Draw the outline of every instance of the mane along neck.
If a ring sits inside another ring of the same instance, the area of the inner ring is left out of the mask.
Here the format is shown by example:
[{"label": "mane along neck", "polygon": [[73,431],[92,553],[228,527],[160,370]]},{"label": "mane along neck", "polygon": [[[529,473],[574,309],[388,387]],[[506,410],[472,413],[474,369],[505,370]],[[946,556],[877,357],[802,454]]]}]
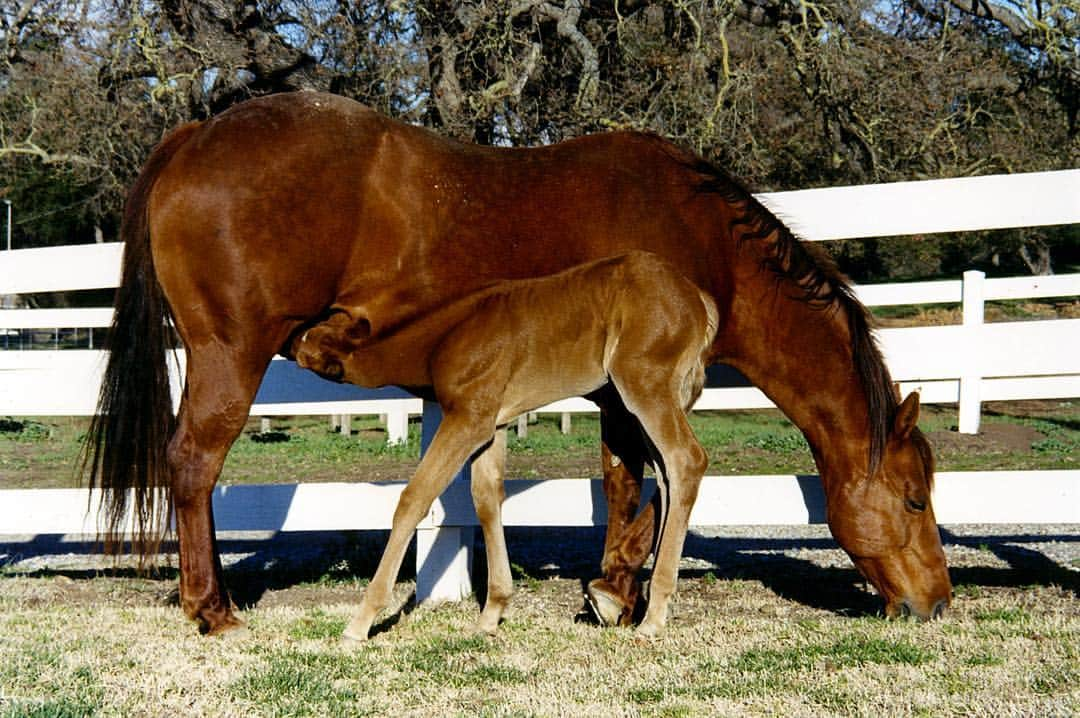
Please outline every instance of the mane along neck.
[{"label": "mane along neck", "polygon": [[[775,400],[782,393],[781,384],[799,393],[780,406],[805,432],[809,429],[798,421],[801,404],[808,403],[809,413],[820,413],[825,402],[834,405],[846,396],[848,406],[835,410],[848,416],[848,430],[858,430],[851,413],[865,416],[869,448],[869,471],[872,475],[882,460],[897,402],[890,375],[876,342],[869,313],[856,297],[850,284],[824,250],[799,241],[785,225],[736,182],[704,161],[698,161],[693,168],[701,178],[698,191],[717,196],[727,207],[729,238],[736,243],[734,257],[758,262],[751,276],[740,275],[738,292],[748,300],[741,308],[755,315],[755,320],[776,325],[765,333],[770,336],[785,335],[800,354],[812,351],[817,354],[816,367],[808,355],[799,367],[777,359],[777,347],[764,344],[740,358],[750,377]],[[800,386],[787,374],[816,372],[809,386]],[[768,303],[775,311],[766,310],[760,300],[771,295],[781,304]],[[752,366],[752,353],[762,365],[756,372]],[[732,320],[746,332],[741,319],[736,316]],[[850,405],[858,397],[860,406]]]}]

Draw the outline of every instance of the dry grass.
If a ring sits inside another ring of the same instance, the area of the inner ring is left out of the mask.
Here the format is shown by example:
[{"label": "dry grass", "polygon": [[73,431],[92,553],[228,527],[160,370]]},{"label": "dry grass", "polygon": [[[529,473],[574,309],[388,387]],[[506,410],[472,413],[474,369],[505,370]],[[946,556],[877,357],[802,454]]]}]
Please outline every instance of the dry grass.
[{"label": "dry grass", "polygon": [[[472,636],[475,602],[416,608],[359,650],[344,650],[336,641],[351,609],[331,586],[324,604],[316,591],[299,604],[258,607],[244,612],[251,633],[225,640],[200,638],[174,607],[160,605],[160,589],[172,583],[95,577],[99,601],[73,600],[75,583],[67,577],[0,577],[0,715],[146,715],[300,716],[573,715],[680,716],[713,715],[933,715],[1062,716],[1080,714],[1080,622],[1076,593],[1052,586],[962,587],[949,618],[930,624],[892,622],[869,616],[850,617],[783,598],[757,580],[715,579],[709,575],[681,582],[668,634],[657,643],[637,644],[628,630],[601,629],[572,619],[580,604],[580,582],[566,579],[520,581],[511,611],[497,638]],[[404,602],[412,585],[398,585],[397,606]]]}]

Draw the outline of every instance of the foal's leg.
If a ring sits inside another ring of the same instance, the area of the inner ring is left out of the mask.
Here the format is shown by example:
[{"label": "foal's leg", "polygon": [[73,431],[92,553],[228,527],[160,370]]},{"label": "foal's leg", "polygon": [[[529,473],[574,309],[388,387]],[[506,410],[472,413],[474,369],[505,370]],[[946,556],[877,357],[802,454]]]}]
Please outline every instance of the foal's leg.
[{"label": "foal's leg", "polygon": [[391,533],[378,567],[363,596],[360,606],[344,632],[345,641],[366,641],[376,615],[387,605],[405,553],[417,525],[469,457],[493,436],[493,421],[478,420],[472,416],[446,414],[418,468],[401,495],[394,515]]},{"label": "foal's leg", "polygon": [[473,461],[471,486],[475,509],[483,531],[486,549],[488,581],[485,604],[477,624],[477,630],[484,633],[494,634],[512,594],[512,578],[501,515],[501,505],[505,497],[504,481],[506,457],[506,428],[497,431],[491,444]]},{"label": "foal's leg", "polygon": [[653,637],[659,634],[666,622],[668,603],[676,588],[678,569],[688,528],[690,513],[696,499],[701,480],[707,467],[707,455],[695,437],[684,414],[677,403],[671,403],[660,416],[643,421],[662,458],[663,478],[667,495],[666,510],[660,529],[655,563],[649,590],[648,606],[645,616],[637,630],[637,636]]},{"label": "foal's leg", "polygon": [[637,369],[617,373],[613,366],[614,381],[627,406],[639,419],[644,430],[661,456],[657,490],[666,492],[666,509],[661,517],[655,563],[650,584],[648,605],[645,616],[637,631],[637,635],[648,638],[657,636],[665,626],[669,601],[676,588],[678,569],[689,521],[690,512],[696,499],[701,479],[707,467],[707,455],[691,429],[683,406],[685,402],[677,385],[668,387],[658,386],[634,373]]},{"label": "foal's leg", "polygon": [[189,346],[187,376],[175,432],[169,444],[168,453],[179,546],[181,606],[187,615],[198,622],[202,633],[217,634],[243,624],[233,615],[234,607],[223,584],[221,563],[216,541],[211,501],[212,492],[228,450],[245,425],[251,403],[265,367],[265,362],[243,357],[240,351],[232,351],[215,342]]}]

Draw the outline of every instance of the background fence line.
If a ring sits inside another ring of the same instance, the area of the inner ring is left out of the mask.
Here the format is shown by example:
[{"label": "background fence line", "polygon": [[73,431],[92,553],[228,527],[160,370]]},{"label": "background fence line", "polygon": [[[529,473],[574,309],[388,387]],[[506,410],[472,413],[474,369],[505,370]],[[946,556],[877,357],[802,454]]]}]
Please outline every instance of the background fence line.
[{"label": "background fence line", "polygon": [[[1080,274],[992,279],[973,271],[956,280],[858,286],[857,295],[868,306],[960,304],[964,321],[958,325],[885,329],[878,332],[886,360],[903,391],[920,390],[925,403],[958,402],[960,431],[977,432],[983,400],[1069,398],[1080,397],[1080,319],[984,323],[986,300],[1080,296]],[[1080,223],[1080,170],[805,190],[757,195],[759,199],[807,241]],[[214,501],[219,530],[279,531],[387,528],[402,485],[398,484],[313,484],[218,487]],[[1080,523],[1080,471],[939,473],[933,502],[940,522]],[[90,415],[94,410],[105,357],[101,350],[0,351],[0,415]],[[409,416],[424,413],[424,435],[433,433],[438,408],[392,389],[372,392],[329,384],[279,358],[273,363],[251,413],[257,416],[321,414],[388,414],[388,440],[404,439]],[[710,477],[705,480],[691,522],[704,526],[737,523],[811,523],[825,520],[819,480],[809,476]],[[418,598],[459,598],[468,592],[473,516],[466,472],[445,493],[418,530]],[[0,252],[0,295],[109,288],[117,286],[122,246],[117,243]],[[505,509],[505,525],[597,525],[607,514],[597,480],[510,481]],[[0,535],[53,533],[83,535],[96,529],[85,489],[0,491]],[[0,331],[105,327],[111,320],[111,308],[82,309],[0,309]],[[768,408],[773,405],[758,389],[715,379],[715,372],[696,409]],[[596,412],[595,406],[582,399],[568,399],[540,411]],[[174,389],[178,394],[184,365],[181,354],[174,371]]]}]

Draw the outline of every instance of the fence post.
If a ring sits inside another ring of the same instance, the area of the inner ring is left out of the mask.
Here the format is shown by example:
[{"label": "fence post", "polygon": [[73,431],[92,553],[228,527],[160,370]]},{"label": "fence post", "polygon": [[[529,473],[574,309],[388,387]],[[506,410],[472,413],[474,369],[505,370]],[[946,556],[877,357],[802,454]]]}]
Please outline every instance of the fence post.
[{"label": "fence post", "polygon": [[409,415],[407,411],[403,409],[394,409],[386,414],[387,443],[393,445],[393,444],[404,443],[408,440],[408,429]]},{"label": "fence post", "polygon": [[[440,517],[444,515],[440,498],[418,527],[416,532],[417,544],[416,602],[432,601],[461,600],[472,593],[471,575],[474,527],[442,526]],[[442,416],[441,409],[437,403],[424,400],[421,451],[425,451],[433,438]],[[469,464],[459,473],[444,494],[456,491],[471,495]]]},{"label": "fence post", "polygon": [[970,270],[963,273],[962,294],[962,321],[967,335],[968,353],[964,361],[964,371],[959,381],[958,432],[968,434],[978,434],[981,415],[981,327],[984,322],[984,287],[985,273],[975,270]]}]

